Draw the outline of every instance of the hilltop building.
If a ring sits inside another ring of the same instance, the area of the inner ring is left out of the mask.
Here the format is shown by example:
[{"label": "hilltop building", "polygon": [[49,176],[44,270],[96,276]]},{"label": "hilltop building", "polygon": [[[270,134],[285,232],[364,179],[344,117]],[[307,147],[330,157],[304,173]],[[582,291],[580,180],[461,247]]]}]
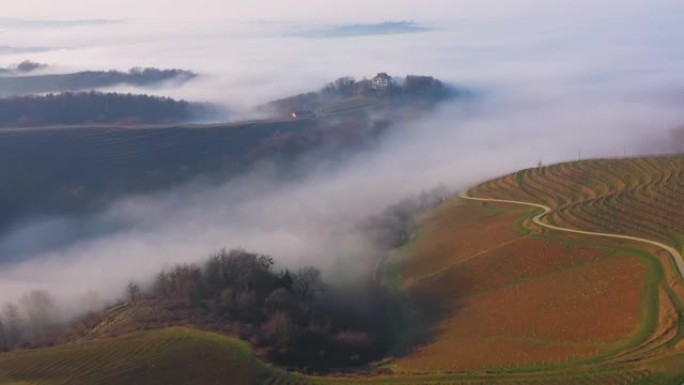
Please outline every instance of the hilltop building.
[{"label": "hilltop building", "polygon": [[372,84],[372,88],[379,91],[383,91],[387,89],[392,83],[393,82],[392,77],[387,74],[388,73],[381,72],[376,75],[373,79],[371,79]]}]

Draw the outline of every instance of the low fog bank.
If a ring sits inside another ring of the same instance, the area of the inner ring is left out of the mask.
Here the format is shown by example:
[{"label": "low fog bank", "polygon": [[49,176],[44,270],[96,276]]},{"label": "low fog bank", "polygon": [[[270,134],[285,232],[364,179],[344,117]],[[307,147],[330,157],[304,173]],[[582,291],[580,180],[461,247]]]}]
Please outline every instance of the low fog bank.
[{"label": "low fog bank", "polygon": [[330,280],[350,282],[370,275],[378,262],[372,244],[357,225],[403,198],[444,183],[455,191],[487,179],[528,167],[581,158],[630,156],[673,151],[667,139],[684,121],[681,93],[684,81],[680,66],[684,53],[674,49],[683,36],[679,18],[656,13],[610,18],[525,18],[458,20],[418,24],[430,30],[412,34],[316,39],[292,37],[292,32],[305,28],[295,23],[236,23],[192,21],[183,27],[165,20],[130,20],[124,24],[89,25],[88,34],[78,27],[57,30],[31,29],[10,37],[0,35],[0,47],[65,47],[31,55],[11,51],[1,56],[0,67],[27,59],[77,69],[126,69],[136,65],[189,69],[207,75],[160,93],[167,96],[229,105],[245,114],[256,104],[316,89],[339,76],[369,77],[380,71],[401,76],[417,72],[475,90],[482,96],[476,103],[446,105],[423,120],[395,128],[372,149],[338,164],[322,155],[310,158],[296,180],[281,181],[267,164],[218,187],[197,182],[159,195],[132,197],[114,203],[95,217],[74,219],[56,218],[19,227],[0,240],[0,251],[22,255],[22,260],[4,264],[0,270],[0,303],[15,300],[31,289],[47,290],[73,309],[89,291],[100,300],[121,297],[128,280],[149,281],[156,272],[177,262],[196,262],[218,249],[239,247],[273,256],[283,266],[317,265]]},{"label": "low fog bank", "polygon": [[[14,300],[29,290],[46,290],[68,304],[90,292],[102,300],[120,297],[128,280],[149,282],[156,272],[175,263],[199,261],[219,248],[244,248],[273,256],[282,267],[313,265],[321,268],[326,279],[340,284],[368,278],[377,264],[377,251],[359,226],[364,220],[403,198],[442,184],[456,191],[486,179],[527,167],[581,158],[622,156],[626,148],[630,156],[653,152],[651,148],[641,149],[646,138],[666,137],[672,128],[684,121],[684,114],[676,103],[651,103],[645,98],[611,97],[605,93],[595,92],[589,98],[488,98],[474,103],[445,105],[429,117],[418,122],[396,128],[379,142],[376,147],[339,164],[321,154],[309,158],[297,180],[281,181],[267,164],[215,188],[198,182],[158,195],[133,197],[112,203],[108,209],[93,217],[68,221],[57,219],[31,224],[15,229],[0,241],[0,250],[24,254],[23,260],[5,264],[0,271],[0,302]],[[51,247],[38,247],[43,241]]]}]

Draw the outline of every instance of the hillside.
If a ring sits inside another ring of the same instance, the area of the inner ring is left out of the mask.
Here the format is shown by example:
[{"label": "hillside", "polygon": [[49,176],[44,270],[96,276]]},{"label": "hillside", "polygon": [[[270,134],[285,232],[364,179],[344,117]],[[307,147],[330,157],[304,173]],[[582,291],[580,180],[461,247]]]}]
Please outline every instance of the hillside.
[{"label": "hillside", "polygon": [[561,226],[601,232],[606,232],[644,237],[666,243],[683,251],[684,233],[684,191],[684,157],[665,158],[615,159],[568,163],[535,169],[524,170],[512,175],[486,183],[472,191],[475,196],[502,199],[520,200],[541,203],[552,208],[554,212],[546,218],[549,223]]},{"label": "hillside", "polygon": [[94,385],[99,384],[162,384],[166,385],[245,384],[267,383],[293,385],[301,383],[296,377],[274,369],[256,360],[248,345],[237,340],[214,334],[183,328],[169,328],[159,330],[135,333],[124,337],[71,344],[34,351],[26,351],[0,355],[0,384]]},{"label": "hillside", "polygon": [[213,125],[147,126],[141,125],[131,126],[99,125],[0,130],[0,178],[4,181],[0,186],[0,232],[15,221],[31,216],[57,214],[73,215],[98,209],[121,196],[158,192],[200,178],[213,183],[224,181],[247,170],[258,161],[277,160],[283,173],[293,171],[288,166],[300,155],[325,147],[331,157],[341,150],[354,150],[367,145],[391,125],[391,121],[378,121],[363,115],[348,115],[343,117],[293,120],[271,120]]},{"label": "hillside", "polygon": [[[530,204],[496,202],[500,199],[549,205],[553,210],[540,221],[558,226],[659,239],[677,247],[682,235],[679,216],[684,157],[578,161],[523,171],[487,182],[468,191],[468,196],[482,200],[454,198],[423,217],[410,243],[394,252],[384,265],[386,285],[396,294],[395,347],[391,356],[355,374],[320,376],[288,376],[257,361],[247,349],[236,355],[237,342],[221,342],[222,350],[206,349],[207,340],[233,341],[223,337],[180,329],[167,329],[135,334],[136,324],[124,317],[108,317],[118,322],[102,324],[90,334],[94,341],[73,343],[43,350],[0,354],[0,382],[57,383],[61,378],[88,379],[87,383],[115,384],[138,377],[141,362],[167,368],[174,364],[175,354],[186,357],[217,353],[198,364],[202,371],[189,374],[183,369],[170,371],[182,378],[201,378],[199,373],[221,375],[223,369],[247,365],[255,371],[229,371],[234,383],[295,384],[458,384],[679,385],[684,379],[684,281],[673,260],[661,247],[639,241],[557,231],[546,228],[531,220],[542,210]],[[99,357],[114,352],[116,365],[106,366]],[[89,349],[101,349],[101,353],[78,356]],[[657,227],[646,213],[657,213]],[[626,215],[621,221],[610,221],[612,216]],[[122,333],[127,333],[110,341],[105,338]],[[229,356],[219,367],[210,366]],[[90,371],[83,367],[104,369]]]},{"label": "hillside", "polygon": [[[76,343],[38,350],[0,354],[0,385],[32,384],[59,385],[105,385],[134,384],[195,385],[216,384],[245,385],[261,384],[268,385],[339,385],[366,384],[387,385],[391,384],[478,385],[492,384],[492,376],[483,373],[463,375],[443,374],[412,376],[394,376],[386,375],[364,376],[318,377],[293,374],[274,368],[256,359],[248,345],[240,341],[219,335],[185,328],[168,328],[159,330],[134,333],[123,337]],[[609,371],[559,375],[522,374],[509,376],[507,380],[495,382],[500,385],[539,384],[550,380],[553,384],[564,385],[586,384],[588,380],[603,384],[627,384],[649,379],[649,373],[645,371],[619,372]]]},{"label": "hillside", "polygon": [[[251,165],[272,160],[282,173],[293,173],[292,163],[307,153],[325,150],[326,160],[351,154],[372,144],[396,122],[407,122],[422,116],[443,99],[433,99],[429,90],[443,91],[442,83],[430,77],[419,77],[409,94],[414,96],[388,109],[383,98],[337,97],[345,93],[339,89],[327,91],[326,95],[337,95],[326,100],[326,109],[294,118],[290,114],[305,101],[297,97],[288,98],[278,105],[278,118],[219,124],[190,124],[186,122],[218,112],[206,105],[149,96],[91,92],[87,93],[0,98],[0,127],[10,127],[0,130],[0,210],[0,233],[16,222],[27,218],[54,215],[77,215],[99,209],[123,196],[152,193],[171,188],[198,179],[213,182],[222,182],[250,170]],[[0,251],[0,260],[14,253]]]},{"label": "hillside", "polygon": [[[661,365],[661,360],[681,360],[683,281],[671,256],[660,249],[640,242],[562,233],[541,228],[528,220],[540,210],[526,205],[458,199],[427,216],[413,242],[395,254],[388,263],[389,282],[405,295],[407,320],[400,336],[403,342],[394,366],[395,371],[407,373],[454,371],[572,372],[591,368],[650,371]],[[557,226],[639,236],[661,241],[679,248],[682,235],[683,158],[646,158],[642,159],[582,161],[523,171],[487,182],[469,191],[468,196],[541,203],[552,207],[553,212],[542,219]],[[683,371],[672,361],[648,383],[659,383],[658,377],[673,379],[684,376]]]},{"label": "hillside", "polygon": [[269,102],[259,108],[279,116],[289,116],[293,112],[302,112],[320,115],[327,115],[353,111],[373,110],[395,115],[400,113],[410,117],[430,109],[439,103],[449,99],[469,96],[467,91],[446,84],[430,76],[409,75],[405,77],[391,77],[386,74],[380,74],[388,77],[388,85],[381,88],[375,87],[372,79],[365,79],[358,80],[352,77],[343,77],[327,84],[319,91],[300,94]]}]

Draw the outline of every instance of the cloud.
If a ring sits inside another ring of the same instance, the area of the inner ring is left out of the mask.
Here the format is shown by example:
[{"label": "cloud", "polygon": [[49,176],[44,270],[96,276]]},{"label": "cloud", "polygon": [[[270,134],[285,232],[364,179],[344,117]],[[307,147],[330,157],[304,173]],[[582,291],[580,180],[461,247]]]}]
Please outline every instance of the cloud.
[{"label": "cloud", "polygon": [[[489,99],[470,104],[448,104],[423,121],[397,128],[373,150],[354,155],[343,163],[316,156],[303,170],[305,177],[283,182],[267,168],[260,168],[217,187],[197,183],[150,196],[133,197],[112,203],[108,210],[91,217],[74,220],[55,219],[22,227],[0,241],[0,250],[21,247],[24,239],[24,256],[22,260],[4,264],[0,276],[0,291],[4,299],[10,299],[31,288],[44,288],[64,298],[75,298],[92,289],[106,299],[118,295],[129,279],[147,281],[162,268],[174,263],[198,261],[212,251],[224,247],[242,247],[274,255],[281,266],[318,265],[332,278],[358,279],[369,276],[377,256],[366,238],[354,226],[370,215],[380,212],[386,205],[442,183],[460,189],[492,177],[535,165],[539,160],[546,164],[581,157],[620,156],[625,146],[631,155],[639,155],[639,145],[645,137],[667,132],[667,128],[683,119],[684,115],[676,104],[649,103],[646,99],[628,101],[595,94],[584,99],[563,98],[541,102],[533,98]],[[27,240],[50,240],[49,247],[38,248]]]},{"label": "cloud", "polygon": [[40,47],[22,47],[4,46],[0,46],[0,55],[13,54],[26,54],[42,52],[48,51],[52,48]]},{"label": "cloud", "polygon": [[592,17],[598,15],[624,16],[638,14],[656,9],[681,10],[681,3],[675,0],[652,0],[648,2],[637,0],[603,0],[599,3],[587,0],[559,0],[551,2],[544,0],[511,0],[503,4],[497,0],[426,0],[418,4],[413,0],[347,0],[343,4],[335,0],[304,0],[296,1],[268,0],[257,0],[246,2],[227,2],[220,0],[195,0],[190,10],[186,2],[163,0],[99,0],[96,8],[88,0],[63,0],[59,2],[48,0],[25,0],[6,4],[2,11],[9,17],[38,19],[43,18],[82,19],[106,17],[113,18],[143,18],[158,17],[162,9],[165,18],[188,20],[192,18],[205,18],[239,20],[299,20],[306,19],[333,20],[337,23],[344,22],[376,22],[386,20],[413,20],[417,19],[442,20],[449,18],[470,18],[513,17],[550,14],[578,17]]},{"label": "cloud", "polygon": [[2,18],[0,18],[0,28],[24,29],[27,28],[70,28],[94,26],[98,26],[112,24],[119,24],[124,22],[122,20],[96,19],[76,19],[66,20],[34,19]]}]

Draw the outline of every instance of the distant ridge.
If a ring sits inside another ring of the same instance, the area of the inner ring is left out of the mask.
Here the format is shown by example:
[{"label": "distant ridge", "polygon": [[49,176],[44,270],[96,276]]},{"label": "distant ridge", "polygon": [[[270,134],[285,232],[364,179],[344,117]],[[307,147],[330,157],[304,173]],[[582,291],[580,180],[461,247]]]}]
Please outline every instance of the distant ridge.
[{"label": "distant ridge", "polygon": [[354,24],[335,26],[313,30],[304,33],[300,36],[310,38],[339,38],[365,36],[401,34],[414,33],[427,31],[429,29],[419,26],[413,22],[405,21],[390,21],[386,22],[373,24]]},{"label": "distant ridge", "polygon": [[195,72],[178,69],[138,68],[132,68],[128,72],[116,71],[86,71],[74,73],[22,76],[0,76],[0,96],[23,95],[51,92],[84,91],[124,84],[143,87],[148,87],[158,85],[166,81],[187,82],[198,76]]}]

